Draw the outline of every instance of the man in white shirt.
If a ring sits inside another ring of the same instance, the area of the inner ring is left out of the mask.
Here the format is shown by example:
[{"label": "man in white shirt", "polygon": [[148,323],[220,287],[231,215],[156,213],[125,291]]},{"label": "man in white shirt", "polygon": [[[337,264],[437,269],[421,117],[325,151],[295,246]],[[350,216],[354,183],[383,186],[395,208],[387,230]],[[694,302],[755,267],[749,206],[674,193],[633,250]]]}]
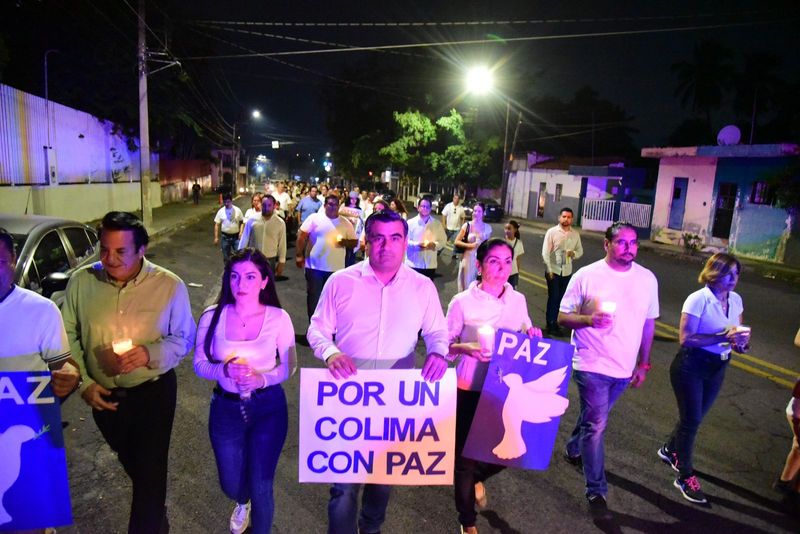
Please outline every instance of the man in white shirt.
[{"label": "man in white shirt", "polygon": [[[309,325],[307,337],[316,357],[324,361],[336,379],[343,379],[357,373],[357,369],[415,368],[415,348],[420,330],[425,341],[427,357],[421,373],[424,379],[431,381],[440,380],[447,368],[444,356],[448,350],[447,327],[435,286],[432,282],[403,264],[408,238],[408,224],[395,212],[386,210],[367,219],[366,226],[368,261],[363,261],[334,274],[325,286],[318,305]],[[365,484],[360,515],[356,504],[361,484],[337,484],[332,487],[328,510],[330,534],[370,533],[379,532],[384,520],[392,486]]]},{"label": "man in white shirt", "polygon": [[559,224],[549,229],[545,235],[542,250],[542,256],[545,266],[545,276],[548,288],[548,300],[546,310],[546,333],[550,335],[559,336],[565,335],[557,324],[559,306],[570,280],[573,270],[573,261],[583,256],[583,251],[580,236],[576,230],[572,229],[573,211],[566,207],[561,210],[559,217]]},{"label": "man in white shirt", "polygon": [[[460,198],[458,194],[454,194],[452,202],[448,203],[442,211],[442,223],[445,229],[448,241],[452,241],[458,233],[465,220],[466,216],[464,207],[460,203]],[[455,258],[457,253],[455,247],[451,257]]]},{"label": "man in white shirt", "polygon": [[436,272],[438,251],[442,249],[448,239],[441,223],[431,215],[432,202],[430,197],[426,196],[420,199],[418,203],[418,215],[408,221],[408,233],[407,264],[415,270],[433,280]]},{"label": "man in white shirt", "polygon": [[[346,249],[354,247],[358,244],[353,225],[344,217],[339,215],[339,198],[332,193],[326,197],[324,203],[324,212],[309,215],[300,227],[297,238],[295,263],[298,268],[304,268],[307,285],[307,311],[309,320],[313,314],[325,283],[333,273],[345,267]],[[309,244],[308,254],[306,255],[306,244]]]},{"label": "man in white shirt", "polygon": [[575,428],[567,444],[564,457],[571,465],[582,465],[586,484],[586,496],[591,514],[598,520],[611,517],[605,501],[608,490],[604,467],[604,434],[611,409],[618,398],[629,387],[638,388],[643,384],[650,368],[650,353],[653,341],[655,321],[659,314],[658,283],[653,273],[634,262],[638,251],[638,238],[634,227],[625,222],[616,222],[607,229],[604,244],[606,257],[579,270],[572,277],[560,306],[559,323],[574,330],[573,377],[577,385],[580,399],[580,414]]},{"label": "man in white shirt", "polygon": [[266,257],[276,277],[282,276],[286,259],[286,226],[285,221],[275,214],[277,202],[273,195],[265,195],[262,201],[261,217],[253,222],[249,237],[248,246],[260,250]]},{"label": "man in white shirt", "polygon": [[232,253],[238,249],[238,239],[240,232],[240,228],[244,221],[244,216],[241,210],[232,203],[232,198],[230,194],[225,194],[223,198],[223,205],[218,211],[215,216],[214,223],[214,244],[220,244],[224,261],[227,261]]},{"label": "man in white shirt", "polygon": [[0,343],[0,371],[8,372],[37,371],[51,371],[51,386],[55,395],[64,399],[79,386],[80,375],[77,362],[72,359],[69,344],[61,314],[54,302],[32,291],[16,286],[15,281],[16,256],[13,236],[4,229],[0,227],[0,325],[2,325],[2,343]]},{"label": "man in white shirt", "polygon": [[272,195],[277,202],[276,211],[277,215],[283,219],[286,220],[289,208],[291,197],[287,191],[283,182],[279,182],[276,187],[276,192]]}]

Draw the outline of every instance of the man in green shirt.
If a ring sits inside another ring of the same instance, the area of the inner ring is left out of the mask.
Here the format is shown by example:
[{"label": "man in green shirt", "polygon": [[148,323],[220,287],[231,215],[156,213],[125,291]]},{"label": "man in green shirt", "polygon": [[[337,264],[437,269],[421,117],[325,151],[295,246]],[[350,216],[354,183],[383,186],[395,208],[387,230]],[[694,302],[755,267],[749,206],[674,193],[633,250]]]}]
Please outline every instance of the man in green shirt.
[{"label": "man in green shirt", "polygon": [[177,385],[174,369],[193,346],[195,330],[186,286],[176,275],[148,261],[144,256],[149,239],[146,229],[135,215],[125,212],[109,212],[100,224],[100,262],[81,270],[70,278],[62,311],[73,357],[79,363],[83,380],[79,392],[86,403],[92,407],[94,420],[109,445],[118,455],[120,461],[132,481],[133,494],[128,533],[156,533],[169,531],[165,508],[169,443],[176,404]]}]

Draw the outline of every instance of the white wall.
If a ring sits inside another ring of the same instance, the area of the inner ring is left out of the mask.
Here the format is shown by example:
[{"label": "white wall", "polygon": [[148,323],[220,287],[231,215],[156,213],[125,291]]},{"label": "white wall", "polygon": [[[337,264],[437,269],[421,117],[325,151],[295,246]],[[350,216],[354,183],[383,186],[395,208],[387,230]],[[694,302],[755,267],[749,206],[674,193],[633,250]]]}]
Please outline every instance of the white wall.
[{"label": "white wall", "polygon": [[[137,211],[141,208],[139,182],[131,183],[103,183],[45,186],[17,186],[0,188],[0,212],[18,214],[31,214],[61,217],[84,222],[99,219],[109,211]],[[161,207],[161,188],[159,182],[150,182],[152,208]]]},{"label": "white wall", "polygon": [[562,197],[579,197],[581,179],[577,176],[568,175],[568,170],[535,168],[530,170],[510,173],[509,178],[508,195],[511,203],[509,212],[511,216],[527,218],[529,200],[532,194],[534,198],[538,196],[539,184],[544,181],[547,185],[547,194],[551,199],[555,194],[556,184],[562,184]]},{"label": "white wall", "polygon": [[[653,239],[658,241],[675,242],[683,232],[698,233],[705,243],[708,239],[708,233],[710,226],[710,215],[713,210],[713,195],[717,158],[709,157],[668,157],[660,160],[653,216],[651,227],[653,231]],[[667,228],[672,200],[674,181],[676,177],[688,178],[688,185],[682,229],[671,231]]]}]

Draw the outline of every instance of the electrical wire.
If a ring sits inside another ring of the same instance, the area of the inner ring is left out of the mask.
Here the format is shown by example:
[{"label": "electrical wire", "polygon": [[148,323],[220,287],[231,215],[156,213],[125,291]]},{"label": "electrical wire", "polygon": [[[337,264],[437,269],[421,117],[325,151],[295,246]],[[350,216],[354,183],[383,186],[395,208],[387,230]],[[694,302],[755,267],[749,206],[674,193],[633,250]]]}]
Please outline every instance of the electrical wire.
[{"label": "electrical wire", "polygon": [[274,58],[280,56],[287,56],[371,51],[380,50],[391,50],[417,48],[432,48],[484,44],[503,44],[513,42],[525,42],[623,36],[705,30],[728,28],[766,24],[793,22],[800,19],[787,19],[702,25],[650,29],[591,32],[541,36],[476,39],[452,41],[388,45],[363,46],[347,48],[304,50],[277,52],[256,52],[245,54],[237,54],[206,56],[189,56],[178,59],[183,61],[216,59],[230,59],[255,57]]}]

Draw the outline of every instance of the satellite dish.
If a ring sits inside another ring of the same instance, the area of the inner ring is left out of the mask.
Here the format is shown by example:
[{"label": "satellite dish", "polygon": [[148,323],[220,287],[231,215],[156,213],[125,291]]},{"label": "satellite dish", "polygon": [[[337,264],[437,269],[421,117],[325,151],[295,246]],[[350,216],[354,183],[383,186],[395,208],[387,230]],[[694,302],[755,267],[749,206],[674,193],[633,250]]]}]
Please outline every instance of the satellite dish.
[{"label": "satellite dish", "polygon": [[727,125],[720,130],[717,137],[717,142],[719,146],[725,146],[738,145],[741,139],[741,133],[738,127],[734,125]]}]

